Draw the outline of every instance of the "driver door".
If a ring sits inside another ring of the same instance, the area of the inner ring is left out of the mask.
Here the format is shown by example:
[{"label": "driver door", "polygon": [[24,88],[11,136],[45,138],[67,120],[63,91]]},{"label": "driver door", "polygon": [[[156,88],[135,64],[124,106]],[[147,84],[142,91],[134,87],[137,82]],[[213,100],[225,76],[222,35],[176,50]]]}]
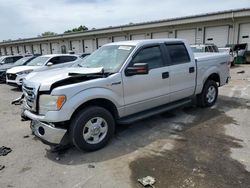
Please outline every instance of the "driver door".
[{"label": "driver door", "polygon": [[162,52],[163,52],[162,46],[159,44],[151,46],[148,46],[138,50],[136,54],[129,64],[129,67],[134,65],[136,63],[147,63],[149,68],[149,73],[144,75],[139,75],[127,76],[123,73],[124,100],[125,106],[124,111],[126,116],[128,115],[143,111],[152,108],[169,102],[169,88],[170,82],[168,77],[169,75],[169,68],[166,64],[166,59]]}]

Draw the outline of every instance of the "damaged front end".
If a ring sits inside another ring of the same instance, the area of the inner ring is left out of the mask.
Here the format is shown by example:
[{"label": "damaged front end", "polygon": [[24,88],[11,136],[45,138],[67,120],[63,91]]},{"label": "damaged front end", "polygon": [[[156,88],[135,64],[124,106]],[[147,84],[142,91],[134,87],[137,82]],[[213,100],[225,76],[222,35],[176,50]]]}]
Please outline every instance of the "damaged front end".
[{"label": "damaged front end", "polygon": [[22,95],[16,99],[15,99],[10,103],[13,105],[21,105],[23,102],[24,98],[24,94],[22,92]]},{"label": "damaged front end", "polygon": [[57,128],[54,124],[42,122],[37,120],[32,120],[30,126],[31,129],[35,136],[42,140],[43,143],[50,145],[64,145],[68,143],[67,129]]},{"label": "damaged front end", "polygon": [[[12,101],[12,105],[22,105],[22,109],[21,116],[23,120],[30,120],[30,127],[34,135],[38,138],[44,143],[50,145],[66,145],[69,143],[68,134],[69,123],[70,119],[63,119],[65,113],[67,113],[67,108],[61,108],[66,102],[66,95],[63,91],[59,94],[54,94],[53,91],[62,86],[65,86],[83,82],[90,80],[107,77],[109,74],[103,72],[103,68],[99,68],[97,69],[91,69],[78,71],[74,71],[70,70],[67,74],[63,73],[57,78],[46,77],[42,81],[42,75],[38,74],[33,78],[26,79],[23,83],[22,90],[23,92],[22,96]],[[64,100],[62,101],[62,96],[64,96]]]}]

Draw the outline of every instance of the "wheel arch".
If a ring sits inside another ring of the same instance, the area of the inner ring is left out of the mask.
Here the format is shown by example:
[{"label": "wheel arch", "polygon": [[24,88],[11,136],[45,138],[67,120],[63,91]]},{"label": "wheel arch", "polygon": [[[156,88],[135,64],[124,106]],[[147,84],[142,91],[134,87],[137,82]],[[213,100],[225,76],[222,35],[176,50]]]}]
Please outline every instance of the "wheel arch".
[{"label": "wheel arch", "polygon": [[115,104],[111,101],[107,99],[103,98],[98,98],[96,99],[92,99],[83,103],[79,106],[77,108],[73,113],[71,116],[71,119],[78,113],[83,109],[90,106],[97,106],[102,107],[109,111],[113,116],[116,121],[119,117],[118,109],[117,108]]},{"label": "wheel arch", "polygon": [[210,74],[207,78],[204,83],[204,85],[207,80],[212,80],[216,82],[216,84],[217,82],[219,87],[220,85],[220,81],[221,83],[220,78],[220,77],[218,73],[214,73]]}]

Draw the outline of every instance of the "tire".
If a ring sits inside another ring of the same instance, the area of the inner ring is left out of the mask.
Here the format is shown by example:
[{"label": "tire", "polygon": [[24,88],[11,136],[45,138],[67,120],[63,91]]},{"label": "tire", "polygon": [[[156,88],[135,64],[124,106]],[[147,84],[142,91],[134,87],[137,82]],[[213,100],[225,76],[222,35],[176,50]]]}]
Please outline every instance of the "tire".
[{"label": "tire", "polygon": [[115,129],[115,123],[114,119],[112,115],[109,111],[104,108],[96,106],[90,106],[92,107],[87,107],[82,110],[78,113],[74,117],[71,122],[69,133],[70,139],[73,145],[77,148],[82,151],[94,151],[103,148],[113,136]]},{"label": "tire", "polygon": [[212,80],[207,80],[205,83],[201,94],[197,95],[197,102],[198,106],[203,107],[210,107],[214,105],[217,100],[218,94],[218,86],[216,82]]}]

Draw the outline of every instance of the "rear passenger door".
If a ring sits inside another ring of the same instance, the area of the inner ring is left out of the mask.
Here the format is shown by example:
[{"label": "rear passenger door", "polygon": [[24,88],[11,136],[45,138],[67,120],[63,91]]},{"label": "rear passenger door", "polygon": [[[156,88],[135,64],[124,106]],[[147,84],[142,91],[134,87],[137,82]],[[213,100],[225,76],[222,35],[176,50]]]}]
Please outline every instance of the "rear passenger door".
[{"label": "rear passenger door", "polygon": [[149,68],[149,73],[145,75],[141,75],[127,76],[123,73],[124,100],[125,106],[125,115],[129,115],[155,107],[169,102],[169,83],[168,74],[169,69],[166,63],[166,59],[164,55],[164,44],[160,45],[159,44],[155,45],[151,45],[138,50],[132,59],[128,66],[128,67],[132,66],[136,63],[147,63]]},{"label": "rear passenger door", "polygon": [[195,62],[190,60],[191,59],[187,50],[184,43],[178,43],[174,44],[165,44],[166,49],[170,62],[169,70],[170,88],[170,100],[171,102],[188,97],[192,96],[194,93],[195,88],[196,70]]}]

